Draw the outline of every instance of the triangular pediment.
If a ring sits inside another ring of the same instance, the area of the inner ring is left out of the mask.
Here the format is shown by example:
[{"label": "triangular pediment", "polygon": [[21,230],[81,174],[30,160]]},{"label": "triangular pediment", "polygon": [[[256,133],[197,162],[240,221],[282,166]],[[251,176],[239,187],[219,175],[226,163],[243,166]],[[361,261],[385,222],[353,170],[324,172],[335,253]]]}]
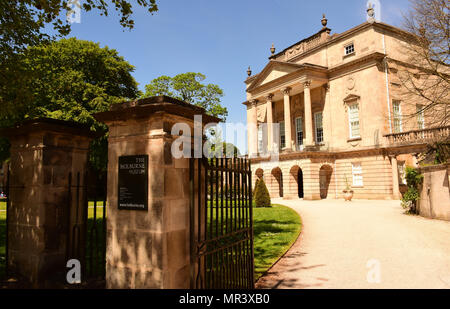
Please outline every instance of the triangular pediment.
[{"label": "triangular pediment", "polygon": [[295,71],[299,70],[302,66],[298,64],[283,62],[279,61],[271,60],[267,66],[263,69],[256,79],[252,82],[247,91],[251,91],[256,88],[272,81],[280,78]]}]

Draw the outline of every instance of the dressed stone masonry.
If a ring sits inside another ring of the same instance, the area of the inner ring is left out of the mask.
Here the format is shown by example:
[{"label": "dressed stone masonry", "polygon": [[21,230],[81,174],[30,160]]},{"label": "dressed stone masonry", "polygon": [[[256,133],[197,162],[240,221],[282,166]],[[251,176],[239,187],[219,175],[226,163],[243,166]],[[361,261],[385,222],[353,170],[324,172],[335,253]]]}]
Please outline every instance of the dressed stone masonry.
[{"label": "dressed stone masonry", "polygon": [[[110,111],[94,115],[96,119],[107,124],[109,128],[107,210],[108,215],[107,228],[106,277],[107,288],[184,289],[190,287],[190,201],[189,158],[174,159],[171,150],[173,141],[178,137],[171,134],[173,125],[177,123],[186,123],[194,133],[194,115],[203,115],[203,124],[220,122],[217,118],[205,115],[205,109],[171,98],[162,96],[149,98],[112,106]],[[120,156],[133,156],[135,155],[148,155],[148,210],[118,210],[118,161]]]},{"label": "dressed stone masonry", "polygon": [[[425,128],[428,116],[425,111],[421,124],[415,119],[403,119],[402,114],[412,113],[408,110],[409,102],[403,102],[396,69],[407,64],[407,59],[401,48],[402,44],[411,40],[412,34],[373,19],[340,34],[331,34],[331,29],[327,28],[328,21],[324,15],[321,21],[322,29],[315,34],[277,53],[272,46],[268,64],[260,73],[253,75],[249,68],[246,83],[247,101],[243,103],[247,108],[249,156],[252,160],[253,180],[264,177],[271,196],[289,199],[302,198],[310,200],[329,198],[342,198],[346,183],[350,185],[356,198],[371,199],[399,199],[406,188],[402,177],[405,166],[417,166],[417,161],[414,155],[423,150],[429,136],[449,134],[449,128]],[[279,161],[275,162],[269,158],[268,153],[279,152]],[[279,124],[280,130],[273,129]],[[435,134],[428,133],[431,129]],[[262,129],[267,124],[268,129]]]},{"label": "dressed stone masonry", "polygon": [[[66,264],[68,260],[73,258],[82,259],[85,255],[84,248],[80,248],[79,253],[71,252],[74,226],[78,226],[80,231],[86,231],[86,226],[83,220],[87,210],[82,203],[77,203],[74,190],[69,197],[69,174],[76,175],[84,175],[87,169],[89,143],[96,135],[86,127],[79,124],[51,119],[39,119],[27,121],[12,128],[0,130],[0,135],[7,136],[11,144],[11,158],[10,163],[11,167],[8,218],[8,269],[10,274],[28,282],[34,287],[47,287],[49,282],[59,279],[64,282],[67,269]],[[84,191],[80,190],[78,200],[82,202],[85,198]],[[80,243],[84,243],[85,233],[81,232],[78,236]],[[80,185],[84,187],[84,180],[81,176]]]}]

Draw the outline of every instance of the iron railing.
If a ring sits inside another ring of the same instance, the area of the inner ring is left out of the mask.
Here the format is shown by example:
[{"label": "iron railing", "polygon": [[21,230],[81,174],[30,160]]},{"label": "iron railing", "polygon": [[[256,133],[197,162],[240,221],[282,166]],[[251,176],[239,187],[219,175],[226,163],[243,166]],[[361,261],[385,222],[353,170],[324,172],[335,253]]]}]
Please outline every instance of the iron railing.
[{"label": "iron railing", "polygon": [[250,162],[243,158],[217,158],[213,159],[191,159],[191,287],[198,289],[250,289],[254,288],[253,239],[253,224],[251,174]]},{"label": "iron railing", "polygon": [[85,280],[96,279],[104,279],[105,274],[106,260],[106,183],[99,180],[94,173],[87,172],[83,174],[78,173],[73,177],[72,173],[69,174],[68,183],[69,196],[68,205],[72,210],[68,219],[68,225],[71,229],[67,234],[67,259],[76,258],[81,262],[83,272]]}]

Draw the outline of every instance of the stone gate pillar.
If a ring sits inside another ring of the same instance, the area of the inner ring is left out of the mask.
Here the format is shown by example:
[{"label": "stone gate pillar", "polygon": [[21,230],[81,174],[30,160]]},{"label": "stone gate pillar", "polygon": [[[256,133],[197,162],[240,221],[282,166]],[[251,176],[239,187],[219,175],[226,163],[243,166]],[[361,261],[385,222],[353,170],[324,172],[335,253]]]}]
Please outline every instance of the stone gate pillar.
[{"label": "stone gate pillar", "polygon": [[[107,124],[109,128],[108,168],[106,282],[107,288],[134,288],[147,289],[152,288],[161,289],[190,288],[190,195],[189,158],[176,159],[172,155],[171,147],[179,132],[172,135],[173,125],[177,123],[185,124],[183,130],[190,130],[193,137],[194,115],[203,115],[203,124],[218,122],[219,119],[204,115],[203,109],[169,97],[154,97],[131,102],[114,105],[109,112],[95,114],[96,119]],[[138,168],[130,172],[126,169]],[[135,160],[140,162],[135,166]]]},{"label": "stone gate pillar", "polygon": [[[29,120],[10,129],[3,129],[0,134],[9,138],[11,145],[9,206],[8,215],[9,227],[8,236],[8,269],[11,274],[30,282],[35,287],[45,286],[47,280],[64,282],[65,278],[69,232],[73,223],[68,214],[77,212],[77,206],[74,199],[69,199],[69,173],[83,175],[87,167],[89,143],[94,135],[89,129],[78,124],[51,119]],[[83,203],[79,203],[78,208],[81,217]]]}]

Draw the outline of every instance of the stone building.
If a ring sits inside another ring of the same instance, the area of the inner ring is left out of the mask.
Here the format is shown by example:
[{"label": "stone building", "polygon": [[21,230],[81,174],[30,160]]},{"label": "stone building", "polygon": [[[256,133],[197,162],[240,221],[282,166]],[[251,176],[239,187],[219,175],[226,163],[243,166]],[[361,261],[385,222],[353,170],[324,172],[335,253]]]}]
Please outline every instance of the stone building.
[{"label": "stone building", "polygon": [[[268,65],[259,73],[253,76],[249,67],[246,83],[247,101],[243,103],[247,108],[249,155],[252,159],[253,179],[264,178],[272,197],[282,197],[287,199],[302,198],[309,200],[329,198],[341,198],[347,182],[354,192],[354,198],[369,199],[399,199],[406,183],[403,175],[405,166],[417,166],[416,154],[423,150],[428,138],[449,134],[449,127],[427,128],[426,115],[420,114],[414,119],[401,118],[407,107],[400,94],[401,85],[396,74],[398,66],[408,65],[400,47],[412,36],[405,31],[372,19],[345,32],[332,34],[324,15],[322,22],[322,29],[315,34],[277,53],[272,45]],[[279,152],[279,159],[273,160],[260,155]]]}]

